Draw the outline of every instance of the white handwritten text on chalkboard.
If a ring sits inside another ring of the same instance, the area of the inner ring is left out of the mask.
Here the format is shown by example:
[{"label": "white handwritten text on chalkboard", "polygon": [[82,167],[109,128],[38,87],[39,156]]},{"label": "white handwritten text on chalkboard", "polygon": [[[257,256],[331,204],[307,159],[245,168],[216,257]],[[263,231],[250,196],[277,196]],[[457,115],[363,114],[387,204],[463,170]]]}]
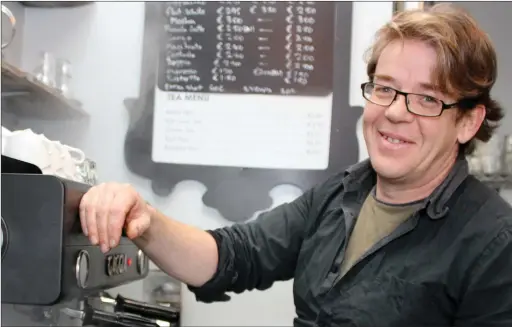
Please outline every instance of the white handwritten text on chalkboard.
[{"label": "white handwritten text on chalkboard", "polygon": [[210,2],[192,1],[186,2],[162,2],[161,48],[159,60],[158,87],[163,91],[172,92],[237,93],[324,96],[332,92],[332,62],[333,44],[334,32],[334,2],[298,1],[254,1],[248,2],[232,1]]}]

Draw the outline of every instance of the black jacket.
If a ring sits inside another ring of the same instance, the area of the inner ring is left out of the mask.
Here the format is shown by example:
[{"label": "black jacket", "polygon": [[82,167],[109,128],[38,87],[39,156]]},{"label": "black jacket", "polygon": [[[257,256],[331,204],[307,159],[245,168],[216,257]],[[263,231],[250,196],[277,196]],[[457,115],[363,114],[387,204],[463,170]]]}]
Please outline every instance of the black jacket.
[{"label": "black jacket", "polygon": [[189,287],[200,301],[208,302],[229,300],[225,293],[268,288],[276,281],[294,279],[294,295],[297,317],[293,322],[294,326],[362,326],[389,327],[444,326],[512,326],[512,210],[509,204],[496,192],[469,175],[466,161],[461,159],[455,165],[447,179],[424,201],[424,205],[394,232],[371,249],[341,279],[339,273],[347,241],[363,202],[375,184],[375,174],[368,160],[360,163],[306,192],[294,202],[282,205],[262,215],[253,222],[210,231],[216,240],[219,248],[219,263],[216,275],[206,284],[199,288]]}]

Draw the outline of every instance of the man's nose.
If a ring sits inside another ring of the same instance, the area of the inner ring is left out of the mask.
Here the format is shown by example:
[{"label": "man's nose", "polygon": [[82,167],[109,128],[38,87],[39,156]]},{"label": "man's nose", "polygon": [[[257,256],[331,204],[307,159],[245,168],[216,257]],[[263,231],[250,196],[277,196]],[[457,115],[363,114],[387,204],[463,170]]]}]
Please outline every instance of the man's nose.
[{"label": "man's nose", "polygon": [[409,121],[413,119],[413,114],[410,113],[407,108],[407,102],[406,104],[407,99],[404,95],[398,94],[395,99],[391,104],[385,111],[385,116],[391,121],[396,122],[405,121]]}]

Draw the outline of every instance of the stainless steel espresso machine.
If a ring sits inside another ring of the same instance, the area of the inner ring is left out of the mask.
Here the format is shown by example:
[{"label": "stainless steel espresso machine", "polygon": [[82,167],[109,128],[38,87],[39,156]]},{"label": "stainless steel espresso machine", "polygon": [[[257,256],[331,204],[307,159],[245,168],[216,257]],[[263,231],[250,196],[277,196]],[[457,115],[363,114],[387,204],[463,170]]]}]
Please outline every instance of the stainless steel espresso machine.
[{"label": "stainless steel espresso machine", "polygon": [[[43,175],[36,166],[7,157],[2,156],[1,201],[1,279],[2,325],[91,326],[143,326],[151,327],[179,325],[179,312],[171,308],[135,301],[122,296],[110,297],[105,290],[145,278],[149,270],[149,259],[127,238],[123,236],[119,246],[104,255],[98,246],[92,246],[82,232],[77,209],[81,198],[90,186],[48,175]],[[22,313],[30,322],[6,321],[9,308]]]}]

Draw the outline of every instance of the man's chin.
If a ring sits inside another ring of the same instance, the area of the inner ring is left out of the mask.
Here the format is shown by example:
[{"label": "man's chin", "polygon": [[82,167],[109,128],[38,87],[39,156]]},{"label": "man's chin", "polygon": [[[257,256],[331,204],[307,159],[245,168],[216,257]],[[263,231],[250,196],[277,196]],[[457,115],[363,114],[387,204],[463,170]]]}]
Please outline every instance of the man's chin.
[{"label": "man's chin", "polygon": [[375,160],[371,159],[372,167],[376,172],[378,176],[385,179],[394,180],[399,180],[406,176],[410,170],[403,165],[403,160],[395,159],[388,160],[376,159]]}]

